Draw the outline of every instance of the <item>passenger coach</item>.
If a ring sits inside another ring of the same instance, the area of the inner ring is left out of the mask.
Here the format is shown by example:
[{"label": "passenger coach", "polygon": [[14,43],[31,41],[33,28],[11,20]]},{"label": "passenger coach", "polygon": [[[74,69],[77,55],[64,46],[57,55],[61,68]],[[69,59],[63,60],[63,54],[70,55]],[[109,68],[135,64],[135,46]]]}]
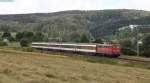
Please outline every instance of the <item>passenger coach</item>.
[{"label": "passenger coach", "polygon": [[43,50],[52,50],[68,52],[83,53],[87,53],[95,55],[102,55],[112,57],[116,57],[120,56],[120,49],[119,45],[115,44],[103,44],[87,43],[46,43],[34,42],[36,43],[32,43],[32,48]]}]

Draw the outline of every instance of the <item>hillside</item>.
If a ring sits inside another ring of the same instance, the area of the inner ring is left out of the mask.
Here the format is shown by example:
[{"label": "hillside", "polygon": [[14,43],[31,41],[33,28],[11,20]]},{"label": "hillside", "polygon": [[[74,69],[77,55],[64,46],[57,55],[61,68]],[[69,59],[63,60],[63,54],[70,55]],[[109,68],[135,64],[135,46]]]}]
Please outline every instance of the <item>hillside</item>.
[{"label": "hillside", "polygon": [[36,53],[32,52],[32,53],[27,52],[23,52],[11,50],[4,50],[0,49],[0,82],[3,83],[149,83],[150,79],[150,71],[146,69],[138,68],[128,67],[113,65],[94,63],[85,61],[73,59],[68,58],[67,56],[59,55],[48,54]]},{"label": "hillside", "polygon": [[117,32],[118,28],[123,27],[121,26],[126,26],[130,24],[148,24],[150,23],[149,18],[150,20],[150,13],[149,11],[135,10],[128,10],[122,9],[124,10],[105,10],[85,11],[65,11],[53,13],[42,14],[32,14],[12,15],[1,15],[0,18],[0,31],[5,31],[15,32],[27,30],[28,31],[39,31],[51,33],[50,35],[53,37],[62,36],[65,38],[66,37],[67,37],[66,41],[72,40],[71,39],[72,37],[84,34],[88,34],[89,37],[92,37],[91,36],[97,39],[98,38],[103,37],[107,35],[111,35]]}]

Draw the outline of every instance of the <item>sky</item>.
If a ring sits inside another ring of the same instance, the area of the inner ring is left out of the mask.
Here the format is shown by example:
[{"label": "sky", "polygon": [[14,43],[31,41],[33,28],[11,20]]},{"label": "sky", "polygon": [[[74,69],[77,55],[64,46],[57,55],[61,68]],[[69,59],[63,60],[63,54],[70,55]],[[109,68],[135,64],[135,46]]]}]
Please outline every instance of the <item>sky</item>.
[{"label": "sky", "polygon": [[14,14],[31,13],[47,13],[60,11],[71,10],[95,10],[112,9],[132,9],[145,10],[150,11],[150,0],[0,0],[0,14]]}]

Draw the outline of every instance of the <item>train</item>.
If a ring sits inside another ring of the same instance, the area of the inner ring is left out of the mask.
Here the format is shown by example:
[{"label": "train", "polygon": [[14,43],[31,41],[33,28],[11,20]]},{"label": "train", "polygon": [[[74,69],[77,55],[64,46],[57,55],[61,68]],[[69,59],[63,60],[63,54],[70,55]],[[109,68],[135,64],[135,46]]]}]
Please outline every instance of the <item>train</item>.
[{"label": "train", "polygon": [[105,44],[89,43],[58,43],[42,42],[33,42],[32,44],[32,48],[42,50],[52,51],[50,50],[59,51],[67,52],[78,53],[82,53],[95,55],[100,56],[116,57],[119,57],[120,55],[120,45],[118,44]]}]

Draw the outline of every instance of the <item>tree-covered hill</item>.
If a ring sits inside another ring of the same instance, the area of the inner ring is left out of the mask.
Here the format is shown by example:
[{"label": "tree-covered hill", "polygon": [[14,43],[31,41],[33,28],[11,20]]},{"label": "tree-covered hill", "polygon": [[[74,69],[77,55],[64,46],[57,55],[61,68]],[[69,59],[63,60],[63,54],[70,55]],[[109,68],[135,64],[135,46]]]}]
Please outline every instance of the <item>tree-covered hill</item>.
[{"label": "tree-covered hill", "polygon": [[80,36],[83,34],[88,34],[89,37],[93,36],[94,38],[98,38],[103,37],[107,35],[111,35],[117,32],[118,28],[123,27],[121,26],[126,26],[130,24],[150,24],[150,13],[149,11],[135,10],[119,9],[121,10],[103,10],[83,11],[77,11],[79,10],[73,11],[66,11],[51,13],[47,13],[41,14],[43,13],[35,14],[30,14],[10,15],[0,15],[0,31],[2,32],[6,32],[10,31],[11,32],[28,31],[48,32],[50,36],[54,37],[61,36],[63,37],[61,38],[65,38],[67,37],[66,41],[75,36]]}]

